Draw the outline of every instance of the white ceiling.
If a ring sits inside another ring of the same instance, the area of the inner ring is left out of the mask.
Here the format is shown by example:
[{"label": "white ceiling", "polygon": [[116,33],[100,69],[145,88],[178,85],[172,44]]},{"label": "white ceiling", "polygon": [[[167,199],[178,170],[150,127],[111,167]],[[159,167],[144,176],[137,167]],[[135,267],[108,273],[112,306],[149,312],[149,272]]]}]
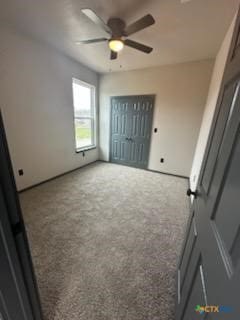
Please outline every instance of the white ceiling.
[{"label": "white ceiling", "polygon": [[[2,0],[0,7],[0,24],[8,24],[22,32],[49,43],[73,58],[97,71],[102,73],[111,71],[128,70],[196,60],[215,57],[218,50],[239,3],[239,0],[194,0],[181,3],[182,0],[60,0]],[[106,21],[111,17],[121,17],[129,24],[146,14],[151,13],[156,20],[156,24],[128,38],[141,42],[154,48],[153,52],[148,55],[127,47],[119,54],[119,59],[110,62],[107,42],[88,45],[76,45],[75,40],[102,37],[106,35],[103,31],[99,29],[81,13],[81,8],[91,8]]]}]

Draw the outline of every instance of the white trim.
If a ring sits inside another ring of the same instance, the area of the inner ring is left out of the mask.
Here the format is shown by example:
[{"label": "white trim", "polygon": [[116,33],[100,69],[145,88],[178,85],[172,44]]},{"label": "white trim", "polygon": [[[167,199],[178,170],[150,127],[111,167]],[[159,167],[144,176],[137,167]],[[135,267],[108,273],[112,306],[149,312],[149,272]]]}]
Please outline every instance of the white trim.
[{"label": "white trim", "polygon": [[90,88],[96,89],[96,88],[95,86],[91,84],[76,78],[72,78],[72,83],[75,82],[80,85],[85,87]]}]

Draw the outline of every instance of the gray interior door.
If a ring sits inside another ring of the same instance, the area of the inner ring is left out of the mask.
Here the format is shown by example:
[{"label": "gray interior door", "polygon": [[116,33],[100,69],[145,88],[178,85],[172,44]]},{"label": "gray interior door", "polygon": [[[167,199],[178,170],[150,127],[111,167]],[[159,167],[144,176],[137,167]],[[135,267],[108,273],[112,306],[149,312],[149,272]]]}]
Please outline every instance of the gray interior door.
[{"label": "gray interior door", "polygon": [[11,232],[11,227],[9,223],[6,205],[4,199],[3,195],[2,188],[0,188],[0,210],[1,214],[0,219],[0,288],[0,320],[21,319],[34,319],[29,302],[26,289],[23,278],[15,244],[14,239]]},{"label": "gray interior door", "polygon": [[0,112],[0,320],[41,320],[42,316],[38,292],[31,259],[30,253],[19,202],[12,170],[1,114]]},{"label": "gray interior door", "polygon": [[240,293],[240,69],[239,30],[240,22],[238,18],[222,83],[215,115],[205,155],[189,221],[187,233],[178,267],[178,297],[176,305],[176,320],[208,319],[239,319],[240,311],[239,297]]},{"label": "gray interior door", "polygon": [[150,95],[144,96],[129,96],[113,97],[111,100],[111,132],[110,161],[113,162],[141,168],[147,168],[148,162],[150,143],[151,135],[154,100],[154,96]]}]

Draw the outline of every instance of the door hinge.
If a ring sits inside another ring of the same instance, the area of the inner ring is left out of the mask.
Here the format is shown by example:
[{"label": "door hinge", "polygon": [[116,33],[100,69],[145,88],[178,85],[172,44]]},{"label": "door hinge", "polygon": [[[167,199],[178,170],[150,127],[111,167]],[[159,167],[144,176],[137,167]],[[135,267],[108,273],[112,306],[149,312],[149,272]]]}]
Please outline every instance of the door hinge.
[{"label": "door hinge", "polygon": [[186,192],[187,196],[191,196],[191,195],[195,197],[193,198],[197,198],[198,194],[198,193],[197,189],[196,191],[192,191],[190,188],[186,190],[188,191]]}]

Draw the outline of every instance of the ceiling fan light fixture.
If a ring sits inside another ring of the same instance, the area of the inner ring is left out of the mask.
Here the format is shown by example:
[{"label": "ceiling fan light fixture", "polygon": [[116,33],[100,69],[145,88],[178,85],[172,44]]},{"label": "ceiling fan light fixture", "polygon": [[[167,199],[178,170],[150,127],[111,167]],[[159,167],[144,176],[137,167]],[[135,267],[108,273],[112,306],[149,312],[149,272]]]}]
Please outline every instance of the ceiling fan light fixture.
[{"label": "ceiling fan light fixture", "polygon": [[123,49],[124,45],[124,44],[122,40],[115,39],[113,39],[109,41],[109,47],[112,51],[117,52],[121,51]]},{"label": "ceiling fan light fixture", "polygon": [[[108,45],[111,51],[110,54],[110,60],[116,60],[120,51],[126,46],[130,47],[141,52],[148,54],[152,52],[153,48],[150,47],[138,42],[128,39],[128,35],[129,36],[146,28],[149,27],[156,22],[151,14],[147,14],[141,18],[127,26],[126,25],[125,21],[117,17],[108,19],[106,24],[92,9],[87,8],[81,10],[84,15],[96,25],[109,34],[111,38],[103,38],[83,40],[79,43],[89,44],[108,41]],[[190,0],[177,0],[180,1],[192,1]]]}]

